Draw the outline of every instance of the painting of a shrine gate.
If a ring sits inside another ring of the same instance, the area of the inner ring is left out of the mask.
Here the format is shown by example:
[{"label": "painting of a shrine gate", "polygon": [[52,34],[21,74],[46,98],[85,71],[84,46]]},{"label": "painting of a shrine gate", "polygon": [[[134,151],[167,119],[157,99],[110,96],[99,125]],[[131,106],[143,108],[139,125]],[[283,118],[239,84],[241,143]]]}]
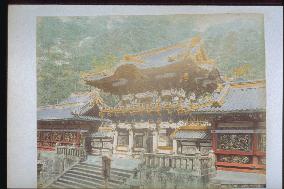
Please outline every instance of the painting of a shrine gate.
[{"label": "painting of a shrine gate", "polygon": [[[222,184],[230,187],[234,184],[248,184],[264,187],[263,178],[265,178],[266,160],[265,80],[246,80],[239,78],[232,80],[223,76],[218,69],[214,60],[208,56],[203,46],[203,42],[200,35],[175,44],[134,54],[125,55],[116,66],[96,74],[84,73],[82,77],[84,81],[92,90],[74,94],[55,105],[51,105],[38,108],[38,129],[37,133],[38,151],[38,178],[40,187],[53,188],[182,188],[190,186],[192,188],[219,188]],[[111,105],[105,102],[106,93],[110,97],[116,97],[116,102]],[[243,183],[226,176],[243,177]]]}]

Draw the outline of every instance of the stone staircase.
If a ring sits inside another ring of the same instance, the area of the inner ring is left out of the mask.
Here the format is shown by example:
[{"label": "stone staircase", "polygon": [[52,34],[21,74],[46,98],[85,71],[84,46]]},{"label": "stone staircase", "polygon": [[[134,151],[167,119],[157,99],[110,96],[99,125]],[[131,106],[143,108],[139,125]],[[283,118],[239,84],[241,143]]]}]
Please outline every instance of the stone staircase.
[{"label": "stone staircase", "polygon": [[[81,162],[83,163],[79,163],[73,167],[60,177],[54,182],[46,188],[81,188],[79,189],[88,188],[106,188],[105,182],[103,177],[102,174],[102,169],[101,165],[97,165]],[[110,177],[107,186],[107,188],[129,188],[129,186],[125,185],[126,181],[131,178],[134,172],[135,171],[113,168],[112,168],[110,173]]]}]

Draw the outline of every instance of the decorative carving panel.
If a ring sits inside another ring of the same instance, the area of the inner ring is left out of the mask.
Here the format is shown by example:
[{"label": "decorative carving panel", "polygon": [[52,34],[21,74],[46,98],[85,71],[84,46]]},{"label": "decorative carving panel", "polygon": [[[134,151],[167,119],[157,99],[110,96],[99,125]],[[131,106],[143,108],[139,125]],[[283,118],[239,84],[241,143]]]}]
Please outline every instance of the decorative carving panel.
[{"label": "decorative carving panel", "polygon": [[67,142],[76,142],[76,133],[74,132],[65,132],[64,135],[64,141]]},{"label": "decorative carving panel", "polygon": [[112,143],[110,142],[103,142],[103,148],[111,149],[112,147]]},{"label": "decorative carving panel", "polygon": [[251,146],[252,138],[250,134],[218,134],[217,148],[219,149],[226,150],[231,150],[248,151],[246,152],[251,151]]},{"label": "decorative carving panel", "polygon": [[195,146],[182,146],[182,154],[195,154],[195,153],[197,149]]},{"label": "decorative carving panel", "polygon": [[201,147],[200,150],[201,155],[208,155],[210,150],[211,150],[211,147]]},{"label": "decorative carving panel", "polygon": [[41,138],[45,141],[51,141],[52,137],[51,139],[51,132],[43,132],[43,138]]},{"label": "decorative carving panel", "polygon": [[52,145],[52,143],[48,142],[43,142],[42,145],[43,146],[47,147],[51,147]]},{"label": "decorative carving panel", "polygon": [[38,142],[41,138],[41,132],[38,131],[37,134],[37,140]]},{"label": "decorative carving panel", "polygon": [[54,141],[58,142],[62,140],[62,132],[53,132],[53,141]]},{"label": "decorative carving panel", "polygon": [[93,142],[92,140],[92,145],[91,143],[92,147],[97,148],[102,148],[102,142],[100,140],[96,141],[98,140],[94,140]]},{"label": "decorative carving panel", "polygon": [[248,164],[251,163],[251,158],[248,156],[232,155],[219,155],[218,157],[218,161],[221,162],[236,163]]}]

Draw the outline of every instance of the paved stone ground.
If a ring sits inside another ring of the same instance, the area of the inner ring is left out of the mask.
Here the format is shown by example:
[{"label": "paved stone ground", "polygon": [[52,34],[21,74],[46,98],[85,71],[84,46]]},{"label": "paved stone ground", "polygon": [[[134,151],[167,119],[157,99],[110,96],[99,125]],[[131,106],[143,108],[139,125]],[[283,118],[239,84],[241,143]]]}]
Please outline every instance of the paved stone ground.
[{"label": "paved stone ground", "polygon": [[40,154],[40,158],[42,159],[47,158],[51,158],[51,159],[55,157],[57,155],[55,151],[41,151]]},{"label": "paved stone ground", "polygon": [[249,173],[240,172],[224,171],[218,170],[216,176],[210,180],[211,182],[223,184],[265,184],[266,182],[266,176],[265,174]]}]

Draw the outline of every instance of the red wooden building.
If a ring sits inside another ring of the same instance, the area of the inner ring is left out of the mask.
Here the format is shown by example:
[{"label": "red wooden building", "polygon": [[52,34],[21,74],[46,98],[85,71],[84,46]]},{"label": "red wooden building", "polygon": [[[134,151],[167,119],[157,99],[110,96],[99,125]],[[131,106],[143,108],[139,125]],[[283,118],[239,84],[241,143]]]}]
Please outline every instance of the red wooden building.
[{"label": "red wooden building", "polygon": [[[99,107],[97,104],[93,103],[94,99],[91,93],[86,94],[73,95],[60,103],[56,105],[42,107],[38,109],[37,128],[37,146],[38,150],[55,150],[56,144],[63,146],[68,146],[73,145],[78,146],[86,146],[86,150],[89,151],[91,150],[90,143],[91,143],[90,138],[91,134],[96,132],[98,128],[101,123],[101,119],[96,118],[96,116],[99,112]],[[87,116],[92,113],[93,117]]]},{"label": "red wooden building", "polygon": [[216,101],[213,106],[200,109],[197,113],[205,114],[211,117],[212,125],[212,147],[217,157],[217,161],[216,165],[218,169],[225,170],[251,172],[256,172],[265,173],[266,165],[266,133],[265,110],[266,104],[265,81],[244,82],[234,82],[226,84],[221,92],[216,97]]}]

